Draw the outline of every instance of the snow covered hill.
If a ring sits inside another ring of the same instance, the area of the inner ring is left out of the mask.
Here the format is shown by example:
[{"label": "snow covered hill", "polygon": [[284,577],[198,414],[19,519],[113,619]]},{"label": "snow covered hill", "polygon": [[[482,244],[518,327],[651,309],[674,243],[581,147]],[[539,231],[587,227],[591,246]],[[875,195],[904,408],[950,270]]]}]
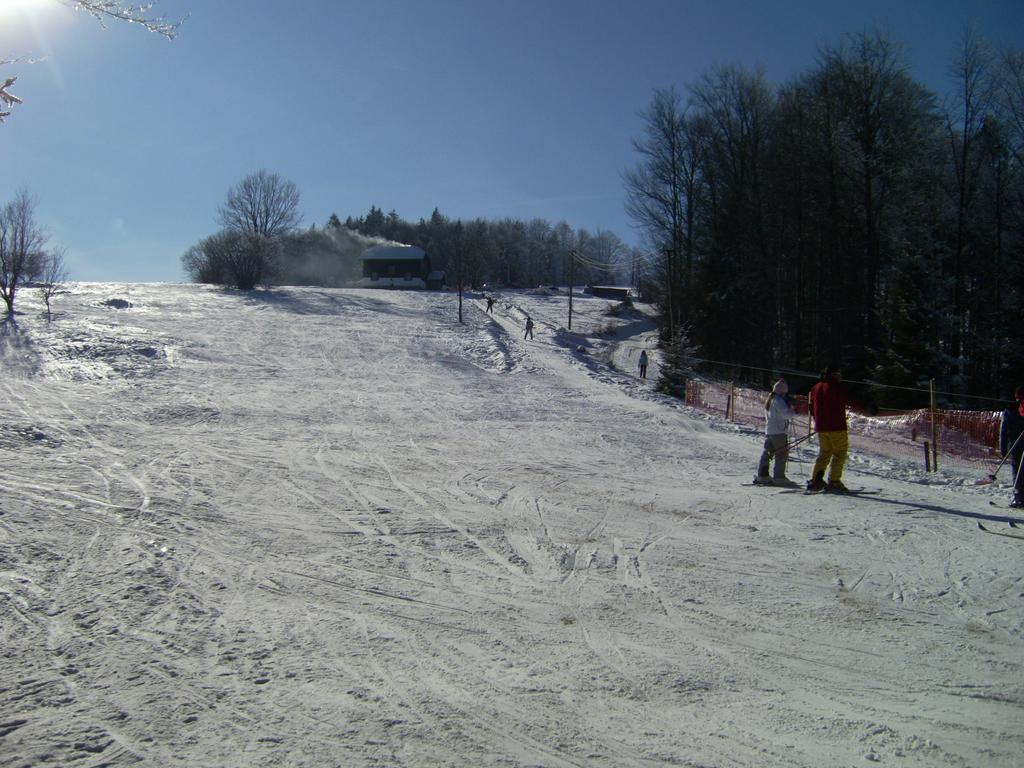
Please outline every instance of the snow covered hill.
[{"label": "snow covered hill", "polygon": [[[204,286],[80,284],[58,299],[52,324],[29,292],[0,340],[0,766],[807,766],[1021,766],[1024,739],[1024,531],[1007,526],[1007,511],[988,504],[1006,493],[964,482],[916,483],[893,462],[856,456],[846,481],[878,492],[855,499],[747,486],[761,445],[758,436],[694,413],[635,378],[635,354],[652,344],[654,326],[640,313],[607,330],[607,300],[578,297],[569,333],[565,295],[503,294],[490,315],[472,298],[459,325],[453,295],[307,288],[236,294]],[[534,341],[521,338],[526,313],[538,323]]]}]

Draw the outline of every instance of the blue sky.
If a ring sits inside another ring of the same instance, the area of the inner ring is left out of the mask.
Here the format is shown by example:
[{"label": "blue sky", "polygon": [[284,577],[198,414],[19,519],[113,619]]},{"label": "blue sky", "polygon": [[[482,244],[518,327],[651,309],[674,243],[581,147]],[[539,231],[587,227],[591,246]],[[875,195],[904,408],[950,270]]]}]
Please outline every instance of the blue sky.
[{"label": "blue sky", "polygon": [[973,21],[994,44],[1024,48],[1024,0],[965,1],[639,0],[311,0],[293,4],[270,0],[160,0],[155,9],[172,18],[190,14],[173,43],[126,24],[101,25],[50,0],[0,0],[0,57],[46,57],[43,62],[5,65],[0,74],[20,76],[13,92],[25,101],[0,128],[0,202],[25,187],[38,198],[37,215],[51,233],[51,242],[65,246],[72,279],[112,281],[184,280],[179,258],[186,248],[217,229],[216,212],[230,186],[262,167],[297,183],[305,225],[324,223],[330,214],[359,216],[375,205],[413,222],[438,208],[452,218],[540,217],[581,227],[611,230],[631,244],[639,240],[623,210],[622,171],[637,162],[630,141],[642,133],[641,113],[656,88],[674,85],[682,92],[711,66],[730,62],[763,69],[778,84],[813,66],[819,46],[835,44],[844,33],[878,28],[903,44],[914,76],[940,94],[950,88],[946,67],[966,24]]}]

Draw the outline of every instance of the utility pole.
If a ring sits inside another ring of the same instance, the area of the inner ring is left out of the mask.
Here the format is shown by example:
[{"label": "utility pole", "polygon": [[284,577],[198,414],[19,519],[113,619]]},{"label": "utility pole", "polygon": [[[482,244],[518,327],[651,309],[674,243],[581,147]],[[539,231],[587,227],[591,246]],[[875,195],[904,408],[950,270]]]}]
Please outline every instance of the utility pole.
[{"label": "utility pole", "polygon": [[573,298],[574,266],[576,253],[574,249],[570,249],[569,254],[569,305],[568,330],[572,330]]},{"label": "utility pole", "polygon": [[458,314],[459,322],[463,324],[463,277],[462,230],[462,224],[460,219],[454,227],[456,260],[458,274],[457,278],[458,284]]}]

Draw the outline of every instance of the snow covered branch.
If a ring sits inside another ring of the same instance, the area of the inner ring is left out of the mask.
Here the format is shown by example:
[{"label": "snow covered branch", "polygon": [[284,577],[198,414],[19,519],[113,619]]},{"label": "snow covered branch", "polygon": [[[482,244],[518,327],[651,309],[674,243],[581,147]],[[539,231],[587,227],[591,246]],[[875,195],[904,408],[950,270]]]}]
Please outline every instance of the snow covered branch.
[{"label": "snow covered branch", "polygon": [[[7,89],[11,87],[17,80],[17,76],[7,78],[4,84],[0,88],[0,99],[6,107],[11,107],[17,104],[21,104],[22,100],[10,93]],[[7,111],[0,111],[0,123],[11,114],[9,110]]]},{"label": "snow covered branch", "polygon": [[117,0],[57,0],[64,5],[90,13],[104,28],[106,20],[113,19],[141,25],[146,29],[172,40],[176,37],[178,29],[184,20],[169,21],[162,15],[149,15],[154,3],[149,3],[141,5],[129,5]]}]

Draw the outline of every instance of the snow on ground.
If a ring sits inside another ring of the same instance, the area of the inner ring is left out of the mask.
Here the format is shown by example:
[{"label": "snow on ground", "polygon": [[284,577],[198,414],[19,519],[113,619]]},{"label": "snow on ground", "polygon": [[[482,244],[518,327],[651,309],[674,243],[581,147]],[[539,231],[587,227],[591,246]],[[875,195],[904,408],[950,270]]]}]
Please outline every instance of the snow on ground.
[{"label": "snow on ground", "polygon": [[[4,766],[860,766],[1020,766],[1024,749],[1024,542],[989,499],[1005,498],[1005,489],[948,480],[930,485],[893,461],[859,456],[850,464],[847,483],[878,492],[861,498],[814,496],[747,485],[759,452],[759,436],[690,411],[634,377],[637,350],[652,343],[654,327],[641,311],[606,333],[608,301],[577,297],[572,332],[568,332],[566,295],[503,294],[490,317],[480,297],[467,299],[461,326],[452,294],[310,289],[236,293],[189,285],[78,284],[58,299],[52,324],[30,292],[0,338],[0,763]],[[535,341],[521,339],[526,312],[538,322]],[[791,473],[806,478],[806,457]]]}]

